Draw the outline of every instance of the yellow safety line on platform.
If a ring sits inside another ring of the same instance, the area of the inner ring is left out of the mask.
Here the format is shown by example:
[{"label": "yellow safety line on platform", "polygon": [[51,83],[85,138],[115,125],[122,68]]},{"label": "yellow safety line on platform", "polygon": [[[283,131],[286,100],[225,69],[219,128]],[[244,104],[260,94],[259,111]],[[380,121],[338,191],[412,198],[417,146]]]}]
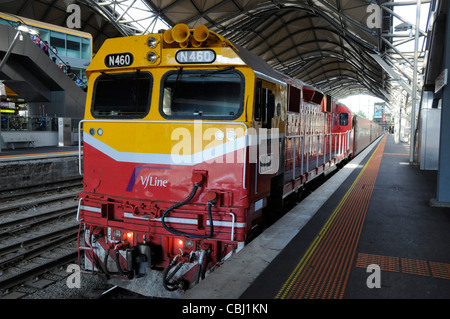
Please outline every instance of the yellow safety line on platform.
[{"label": "yellow safety line on platform", "polygon": [[21,154],[13,155],[4,155],[0,156],[0,158],[6,158],[23,157],[40,156],[60,154],[62,155],[65,154],[78,154],[78,151],[68,151],[64,152],[58,152],[40,153]]},{"label": "yellow safety line on platform", "polygon": [[[319,245],[339,213],[361,178],[366,170],[369,166],[375,154],[380,150],[382,156],[386,139],[386,137],[384,137],[371,156],[341,201],[327,221],[317,236],[304,255],[282,287],[275,297],[277,299],[283,299],[292,297],[290,293],[294,286],[294,285],[298,286],[298,279]],[[379,162],[377,168],[376,166],[375,178],[371,177],[374,184],[375,182],[379,167]],[[368,197],[370,200],[371,191]],[[353,246],[356,250],[356,245]],[[314,291],[318,290],[316,287]],[[364,220],[361,221],[363,224]]]}]

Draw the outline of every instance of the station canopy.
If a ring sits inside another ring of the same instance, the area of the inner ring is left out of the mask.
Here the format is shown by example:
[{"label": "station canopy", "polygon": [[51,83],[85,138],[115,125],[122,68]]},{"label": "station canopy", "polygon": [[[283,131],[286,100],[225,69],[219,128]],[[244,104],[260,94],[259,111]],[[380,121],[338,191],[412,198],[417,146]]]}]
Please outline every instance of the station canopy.
[{"label": "station canopy", "polygon": [[368,53],[378,53],[381,48],[378,34],[380,30],[368,28],[367,24],[371,11],[367,12],[369,2],[360,0],[276,1],[193,1],[187,0],[169,1],[147,0],[150,6],[166,21],[171,25],[182,22],[192,27],[203,24],[232,41],[260,56],[274,68],[291,77],[296,78],[338,98],[357,93],[367,93],[385,99],[382,93],[383,87],[382,70]]},{"label": "station canopy", "polygon": [[[158,19],[164,21],[163,28],[169,28],[178,23],[186,23],[191,29],[202,24],[239,45],[260,56],[274,68],[287,75],[300,80],[340,99],[353,94],[369,94],[385,100],[390,96],[391,86],[384,71],[373,58],[372,54],[381,55],[386,51],[386,43],[382,38],[382,33],[389,33],[392,26],[392,17],[386,14],[384,9],[375,19],[372,1],[365,0],[316,0],[282,1],[241,0],[34,0],[2,0],[0,4],[0,11],[6,12],[66,27],[66,20],[69,14],[66,10],[69,4],[78,4],[81,8],[81,30],[89,32],[94,36],[94,53],[106,38],[156,32],[161,24],[157,24]],[[374,28],[368,21],[382,24]]]}]

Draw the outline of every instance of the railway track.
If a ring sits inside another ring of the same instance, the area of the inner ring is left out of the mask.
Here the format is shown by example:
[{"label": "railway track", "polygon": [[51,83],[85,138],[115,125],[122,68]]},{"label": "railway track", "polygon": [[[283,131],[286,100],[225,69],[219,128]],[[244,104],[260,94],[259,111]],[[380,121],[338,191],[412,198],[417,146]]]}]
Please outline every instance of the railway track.
[{"label": "railway track", "polygon": [[11,200],[30,195],[45,193],[57,192],[61,191],[70,187],[79,187],[81,183],[82,179],[80,178],[75,178],[55,183],[49,183],[37,186],[28,186],[21,188],[14,188],[10,189],[0,190],[0,201]]},{"label": "railway track", "polygon": [[12,190],[0,192],[0,298],[21,298],[59,280],[64,280],[70,274],[65,272],[65,266],[72,263],[76,263],[78,259],[77,246],[77,236],[79,229],[79,224],[76,220],[77,202],[77,194],[81,189],[81,184],[79,180],[49,185],[41,188],[35,187],[24,190]]}]

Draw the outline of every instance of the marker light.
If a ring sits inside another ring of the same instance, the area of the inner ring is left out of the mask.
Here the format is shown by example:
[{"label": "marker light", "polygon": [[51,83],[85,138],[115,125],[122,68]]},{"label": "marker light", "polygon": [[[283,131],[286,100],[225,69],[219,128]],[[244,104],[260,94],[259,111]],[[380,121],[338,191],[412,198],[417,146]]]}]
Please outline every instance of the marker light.
[{"label": "marker light", "polygon": [[114,230],[113,233],[113,237],[117,239],[121,239],[122,237],[121,231],[119,230]]},{"label": "marker light", "polygon": [[225,136],[225,133],[223,131],[219,130],[217,132],[216,130],[215,137],[218,140],[223,140]]},{"label": "marker light", "polygon": [[194,242],[191,240],[186,240],[185,243],[185,248],[188,249],[192,249],[194,245]]},{"label": "marker light", "polygon": [[235,140],[237,135],[236,134],[234,131],[228,131],[227,134],[227,139],[231,141]]},{"label": "marker light", "polygon": [[157,60],[157,56],[156,53],[152,52],[149,52],[147,56],[147,58],[149,62],[153,63]]},{"label": "marker light", "polygon": [[152,37],[149,37],[148,40],[148,45],[150,48],[154,48],[157,44],[157,42],[156,38]]}]

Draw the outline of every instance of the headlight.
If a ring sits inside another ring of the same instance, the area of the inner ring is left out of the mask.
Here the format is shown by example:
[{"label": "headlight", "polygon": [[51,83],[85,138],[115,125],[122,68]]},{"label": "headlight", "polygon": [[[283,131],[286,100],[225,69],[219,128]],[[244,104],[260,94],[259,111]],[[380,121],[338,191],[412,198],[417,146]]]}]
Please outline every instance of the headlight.
[{"label": "headlight", "polygon": [[185,243],[185,248],[188,249],[192,249],[194,245],[194,242],[191,240],[186,240]]},{"label": "headlight", "polygon": [[236,139],[236,133],[233,131],[228,131],[227,134],[227,139],[231,141]]},{"label": "headlight", "polygon": [[225,133],[223,131],[219,130],[217,132],[216,130],[215,137],[218,140],[223,140],[225,136]]},{"label": "headlight", "polygon": [[149,37],[148,40],[148,45],[150,48],[154,48],[157,44],[157,40],[153,37]]},{"label": "headlight", "polygon": [[152,52],[149,52],[147,56],[147,58],[149,62],[153,63],[157,60],[157,56],[156,53]]}]

